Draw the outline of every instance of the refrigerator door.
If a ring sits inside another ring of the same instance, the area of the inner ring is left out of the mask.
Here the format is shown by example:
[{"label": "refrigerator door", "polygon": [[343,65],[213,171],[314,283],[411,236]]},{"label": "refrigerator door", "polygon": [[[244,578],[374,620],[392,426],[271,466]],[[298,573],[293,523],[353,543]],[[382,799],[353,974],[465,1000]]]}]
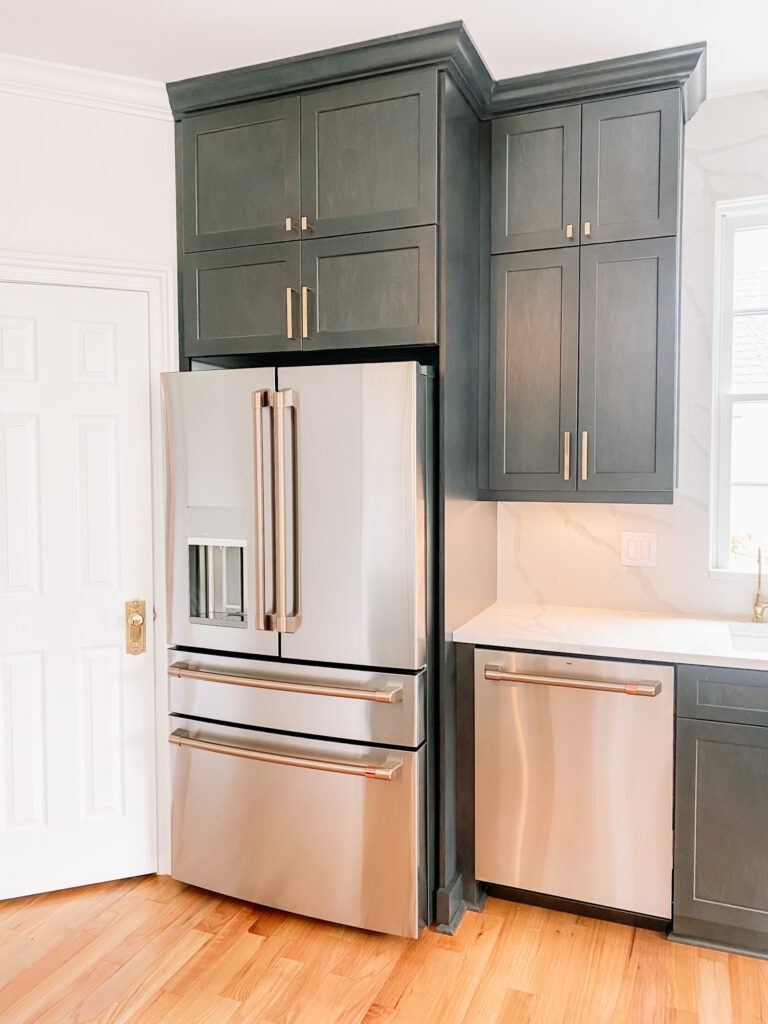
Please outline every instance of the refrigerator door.
[{"label": "refrigerator door", "polygon": [[170,643],[199,648],[277,656],[279,636],[264,613],[271,607],[273,578],[271,436],[268,397],[276,385],[274,368],[175,373],[162,375],[166,430],[167,574]]},{"label": "refrigerator door", "polygon": [[284,456],[292,471],[285,472],[285,500],[281,503],[286,521],[284,574],[288,616],[281,627],[281,656],[290,659],[404,670],[422,668],[426,654],[426,609],[425,496],[427,379],[415,361],[278,368],[278,393],[286,394],[283,427],[285,433]]}]

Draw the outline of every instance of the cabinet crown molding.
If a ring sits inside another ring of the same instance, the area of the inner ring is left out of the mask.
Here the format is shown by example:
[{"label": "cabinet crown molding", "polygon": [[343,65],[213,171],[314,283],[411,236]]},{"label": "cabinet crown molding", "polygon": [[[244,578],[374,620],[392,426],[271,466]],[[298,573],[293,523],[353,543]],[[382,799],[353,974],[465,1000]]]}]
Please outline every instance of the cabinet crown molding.
[{"label": "cabinet crown molding", "polygon": [[126,114],[170,121],[172,116],[163,84],[156,82],[8,54],[0,54],[0,93],[13,94],[84,107],[108,110]]},{"label": "cabinet crown molding", "polygon": [[681,88],[685,120],[690,120],[706,96],[706,43],[696,43],[502,80],[494,80],[463,22],[455,22],[237,69],[182,80],[166,85],[171,107],[176,120],[207,109],[386,73],[430,66],[449,71],[480,118],[488,118],[513,111],[581,101],[623,93],[664,88]]}]

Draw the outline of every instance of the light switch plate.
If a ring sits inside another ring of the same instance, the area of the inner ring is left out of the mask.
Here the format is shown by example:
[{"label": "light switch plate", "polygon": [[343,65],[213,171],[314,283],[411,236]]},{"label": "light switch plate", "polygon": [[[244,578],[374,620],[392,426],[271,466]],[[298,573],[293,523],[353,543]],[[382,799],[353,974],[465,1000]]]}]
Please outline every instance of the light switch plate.
[{"label": "light switch plate", "polygon": [[625,566],[656,567],[657,534],[652,533],[621,532],[621,564]]}]

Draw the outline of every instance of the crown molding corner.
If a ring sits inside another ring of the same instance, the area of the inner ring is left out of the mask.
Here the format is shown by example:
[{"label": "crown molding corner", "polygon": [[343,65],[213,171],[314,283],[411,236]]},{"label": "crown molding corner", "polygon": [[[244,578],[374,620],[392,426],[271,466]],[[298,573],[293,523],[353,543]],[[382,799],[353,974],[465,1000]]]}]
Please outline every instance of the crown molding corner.
[{"label": "crown molding corner", "polygon": [[164,84],[120,75],[9,54],[0,53],[0,93],[19,95],[51,102],[57,102],[171,122],[172,116]]}]

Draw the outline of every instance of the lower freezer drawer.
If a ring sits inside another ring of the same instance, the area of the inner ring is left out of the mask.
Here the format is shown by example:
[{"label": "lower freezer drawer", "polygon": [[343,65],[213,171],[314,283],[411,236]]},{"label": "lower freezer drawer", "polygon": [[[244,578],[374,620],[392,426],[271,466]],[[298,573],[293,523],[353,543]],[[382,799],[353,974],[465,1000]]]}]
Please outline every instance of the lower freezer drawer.
[{"label": "lower freezer drawer", "polygon": [[424,772],[424,747],[417,751],[376,748],[295,738],[172,717],[173,802],[172,819],[172,875],[180,881],[267,906],[337,923],[416,938],[426,910]]}]

